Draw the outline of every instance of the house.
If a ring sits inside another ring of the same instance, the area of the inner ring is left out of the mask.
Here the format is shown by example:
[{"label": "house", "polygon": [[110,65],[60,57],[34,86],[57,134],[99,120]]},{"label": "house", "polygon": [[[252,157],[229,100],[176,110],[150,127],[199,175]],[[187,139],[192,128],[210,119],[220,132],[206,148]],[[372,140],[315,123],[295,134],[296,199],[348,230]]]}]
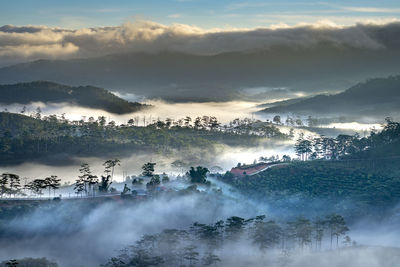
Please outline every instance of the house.
[{"label": "house", "polygon": [[263,171],[267,169],[272,165],[268,163],[258,163],[256,164],[247,165],[243,165],[233,168],[232,168],[230,172],[235,176],[238,177],[251,176]]}]

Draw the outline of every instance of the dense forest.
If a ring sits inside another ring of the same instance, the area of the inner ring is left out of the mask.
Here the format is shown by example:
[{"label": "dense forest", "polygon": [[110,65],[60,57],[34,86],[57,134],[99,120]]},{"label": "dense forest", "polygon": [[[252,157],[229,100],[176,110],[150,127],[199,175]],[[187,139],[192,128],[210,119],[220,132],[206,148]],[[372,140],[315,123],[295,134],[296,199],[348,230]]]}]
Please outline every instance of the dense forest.
[{"label": "dense forest", "polygon": [[382,131],[378,133],[372,131],[370,136],[362,138],[355,136],[349,136],[341,135],[336,138],[319,137],[311,138],[300,137],[294,148],[301,160],[292,161],[286,158],[284,164],[252,176],[241,178],[236,178],[228,171],[221,179],[233,185],[241,191],[253,197],[264,199],[284,199],[291,196],[298,196],[304,199],[303,206],[307,206],[310,199],[323,199],[325,204],[320,206],[321,210],[335,209],[351,213],[355,216],[366,215],[370,212],[370,208],[374,208],[378,213],[386,211],[395,206],[400,199],[400,123],[388,120]]},{"label": "dense forest", "polygon": [[[28,104],[32,102],[55,103],[69,103],[84,107],[104,110],[111,113],[122,114],[135,112],[140,110],[149,106],[135,102],[129,102],[113,94],[105,89],[91,86],[84,86],[74,87],[46,81],[34,81],[36,82],[20,83],[9,85],[0,85],[0,94],[1,96],[0,103],[5,104],[13,104],[17,103],[22,104]],[[24,109],[20,112],[26,112]]]},{"label": "dense forest", "polygon": [[14,164],[25,160],[42,158],[48,156],[53,157],[58,154],[77,156],[91,155],[96,156],[104,156],[112,154],[121,154],[134,151],[167,151],[173,149],[181,149],[193,147],[212,149],[214,144],[224,144],[234,146],[257,146],[265,138],[274,138],[274,140],[286,140],[288,136],[280,132],[278,128],[273,125],[265,126],[252,132],[240,123],[232,129],[226,129],[222,127],[215,117],[206,116],[197,118],[191,123],[192,119],[188,117],[177,122],[171,120],[151,122],[144,127],[138,127],[138,117],[131,119],[124,125],[116,125],[114,121],[107,122],[105,117],[83,119],[79,121],[68,121],[63,116],[59,117],[52,115],[42,118],[38,111],[33,117],[3,112],[0,115],[0,159],[3,164],[10,163]]}]

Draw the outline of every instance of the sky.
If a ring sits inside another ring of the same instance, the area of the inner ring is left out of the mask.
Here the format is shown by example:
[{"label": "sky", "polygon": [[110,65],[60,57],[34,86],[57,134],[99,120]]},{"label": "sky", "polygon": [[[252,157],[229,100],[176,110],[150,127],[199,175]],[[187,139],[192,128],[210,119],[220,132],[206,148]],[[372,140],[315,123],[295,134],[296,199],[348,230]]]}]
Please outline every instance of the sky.
[{"label": "sky", "polygon": [[45,25],[51,27],[56,27],[73,29],[120,25],[128,21],[139,19],[149,20],[168,25],[176,23],[190,25],[208,29],[215,28],[253,28],[280,24],[295,25],[301,23],[314,23],[318,21],[329,21],[341,25],[350,25],[360,22],[386,22],[395,20],[400,18],[400,0],[381,0],[377,1],[365,0],[312,1],[298,0],[262,1],[255,0],[251,1],[211,0],[148,0],[144,1],[132,0],[88,0],[84,1],[78,0],[13,0],[13,1],[0,1],[0,25]]}]

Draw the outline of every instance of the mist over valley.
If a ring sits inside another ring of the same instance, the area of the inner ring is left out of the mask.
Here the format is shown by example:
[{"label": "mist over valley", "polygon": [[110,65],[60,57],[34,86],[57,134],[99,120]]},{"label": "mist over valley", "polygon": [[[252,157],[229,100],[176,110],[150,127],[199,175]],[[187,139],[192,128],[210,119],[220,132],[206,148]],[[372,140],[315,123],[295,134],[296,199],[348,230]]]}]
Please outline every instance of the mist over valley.
[{"label": "mist over valley", "polygon": [[181,1],[29,1],[23,0],[0,3],[0,267],[68,267],[72,266],[137,267],[173,266],[186,267],[214,266],[329,267],[396,267],[400,260],[400,30],[399,4],[394,1],[371,2],[349,1]]}]

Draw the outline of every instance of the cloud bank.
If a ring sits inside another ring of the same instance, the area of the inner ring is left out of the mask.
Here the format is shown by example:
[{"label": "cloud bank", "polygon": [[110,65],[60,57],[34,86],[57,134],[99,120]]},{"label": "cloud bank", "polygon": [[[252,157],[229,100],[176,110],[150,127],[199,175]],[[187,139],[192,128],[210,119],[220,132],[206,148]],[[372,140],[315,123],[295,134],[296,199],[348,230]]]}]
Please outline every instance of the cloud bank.
[{"label": "cloud bank", "polygon": [[266,28],[244,29],[204,29],[193,26],[180,24],[165,25],[150,21],[125,22],[122,26],[97,28],[84,28],[76,30],[53,28],[42,26],[24,26],[20,27],[9,25],[0,27],[0,66],[40,59],[63,59],[102,56],[115,53],[136,52],[156,53],[165,51],[199,55],[213,55],[228,52],[244,52],[271,49],[278,47],[300,48],[310,48],[323,44],[329,44],[337,47],[375,50],[380,49],[399,48],[400,42],[400,22],[394,22],[383,24],[358,24],[346,27],[326,22],[311,24],[300,24],[296,26],[279,25]]}]

